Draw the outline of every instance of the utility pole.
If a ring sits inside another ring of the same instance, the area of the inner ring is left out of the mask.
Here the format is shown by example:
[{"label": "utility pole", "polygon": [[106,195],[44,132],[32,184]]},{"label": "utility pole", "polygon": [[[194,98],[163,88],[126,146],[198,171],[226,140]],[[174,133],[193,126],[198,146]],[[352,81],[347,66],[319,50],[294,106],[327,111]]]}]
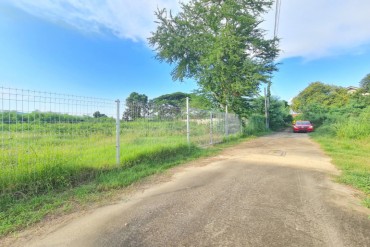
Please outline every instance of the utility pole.
[{"label": "utility pole", "polygon": [[264,88],[265,105],[265,119],[266,129],[269,129],[268,112],[268,100],[266,90],[266,88]]}]

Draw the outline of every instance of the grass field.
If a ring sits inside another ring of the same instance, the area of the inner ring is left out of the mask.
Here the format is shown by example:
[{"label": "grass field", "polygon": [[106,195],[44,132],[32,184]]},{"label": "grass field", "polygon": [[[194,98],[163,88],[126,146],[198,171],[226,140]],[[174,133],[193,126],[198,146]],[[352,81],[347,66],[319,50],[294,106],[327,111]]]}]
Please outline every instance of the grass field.
[{"label": "grass field", "polygon": [[59,215],[76,211],[87,206],[92,202],[98,202],[107,199],[116,194],[119,193],[119,189],[127,186],[147,176],[165,171],[167,169],[176,165],[202,157],[213,155],[220,151],[225,147],[232,145],[244,139],[234,137],[229,139],[226,143],[205,149],[193,145],[189,146],[186,144],[171,145],[171,147],[155,148],[151,149],[151,152],[141,153],[136,160],[132,158],[130,165],[116,166],[109,169],[103,170],[82,184],[78,184],[72,187],[52,190],[37,194],[7,194],[0,199],[0,237],[19,230],[36,223],[47,217],[56,217]]},{"label": "grass field", "polygon": [[[85,122],[59,123],[43,123],[37,122],[29,123],[1,124],[0,129],[0,155],[1,159],[0,166],[2,171],[0,175],[0,194],[16,192],[21,194],[43,193],[51,190],[71,187],[90,179],[100,172],[116,168],[116,148],[115,123],[114,119],[104,119],[100,122],[93,119]],[[150,156],[156,155],[164,150],[168,152],[187,145],[186,122],[180,119],[168,121],[134,121],[121,123],[120,148],[120,166],[131,166]],[[210,141],[209,121],[190,121],[190,139],[193,144],[200,145],[209,145]],[[223,140],[225,131],[223,126],[214,124],[212,134],[213,143],[217,143]]]},{"label": "grass field", "polygon": [[[0,187],[3,192],[38,193],[82,183],[102,171],[116,167],[116,154],[115,123],[111,121],[98,123],[78,123],[70,124],[66,123],[54,124],[49,123],[41,125],[24,124],[16,126],[7,125],[1,133],[1,148],[0,152],[1,162]],[[141,156],[153,153],[163,149],[174,149],[186,144],[186,136],[180,128],[176,123],[159,122],[150,124],[150,129],[147,123],[127,123],[121,127],[121,165],[126,166],[140,161]]]},{"label": "grass field", "polygon": [[[148,175],[159,172],[182,162],[206,155],[213,149],[204,149],[199,147],[215,143],[219,143],[225,140],[225,120],[223,112],[213,116],[210,120],[210,113],[205,111],[192,113],[190,121],[190,145],[187,141],[187,128],[184,116],[160,116],[155,115],[151,118],[138,118],[133,121],[121,121],[120,128],[120,163],[116,162],[116,120],[109,117],[101,117],[95,118],[88,115],[73,115],[35,111],[28,113],[21,111],[1,111],[0,119],[0,236],[31,224],[38,221],[50,213],[54,214],[59,210],[69,210],[75,202],[91,201],[95,198],[100,198],[109,191],[126,186]],[[228,124],[229,139],[241,133],[238,117],[230,114]]]},{"label": "grass field", "polygon": [[311,135],[321,146],[332,159],[333,163],[342,171],[342,175],[338,177],[338,181],[352,186],[364,192],[365,196],[363,203],[366,207],[370,208],[370,111],[367,111],[358,118],[349,120],[345,122],[338,123],[331,125],[325,125],[317,129],[317,131]]}]

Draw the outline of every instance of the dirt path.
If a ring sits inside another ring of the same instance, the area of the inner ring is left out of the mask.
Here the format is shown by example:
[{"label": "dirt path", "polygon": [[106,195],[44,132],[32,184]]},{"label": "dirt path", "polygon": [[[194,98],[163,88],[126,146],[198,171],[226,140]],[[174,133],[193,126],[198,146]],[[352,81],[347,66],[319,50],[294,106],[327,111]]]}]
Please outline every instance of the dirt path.
[{"label": "dirt path", "polygon": [[370,211],[360,206],[354,190],[331,182],[330,177],[338,172],[315,143],[310,140],[306,134],[294,134],[285,132],[257,139],[226,150],[216,157],[201,160],[181,168],[174,168],[170,181],[153,185],[142,191],[138,191],[130,197],[126,196],[116,204],[100,208],[66,223],[55,226],[48,232],[40,236],[34,236],[30,239],[21,239],[11,244],[18,246],[196,246],[370,246]]}]

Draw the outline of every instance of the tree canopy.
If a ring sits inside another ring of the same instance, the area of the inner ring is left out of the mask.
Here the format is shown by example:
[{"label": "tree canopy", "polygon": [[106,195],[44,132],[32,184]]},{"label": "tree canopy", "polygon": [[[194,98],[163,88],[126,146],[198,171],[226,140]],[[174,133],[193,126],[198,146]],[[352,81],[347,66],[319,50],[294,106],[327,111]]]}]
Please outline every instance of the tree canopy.
[{"label": "tree canopy", "polygon": [[108,117],[105,115],[107,114],[103,114],[98,111],[97,111],[93,113],[93,117],[96,118]]},{"label": "tree canopy", "polygon": [[303,114],[298,116],[302,119],[303,118],[312,121],[314,124],[319,125],[327,123],[345,122],[349,119],[356,118],[365,112],[368,111],[370,103],[370,97],[362,91],[360,90],[354,93],[348,93],[345,88],[337,86],[325,84],[321,82],[313,82],[294,98],[292,102],[292,109]]},{"label": "tree canopy", "polygon": [[349,100],[349,96],[345,88],[337,86],[325,84],[321,82],[313,82],[296,96],[292,101],[292,109],[297,112],[301,112],[305,110],[305,108],[309,107],[313,105],[319,106],[324,108],[328,108],[344,106]]},{"label": "tree canopy", "polygon": [[189,97],[189,94],[184,93],[180,92],[176,92],[174,93],[162,95],[158,97],[151,100],[150,103],[158,106],[170,105],[176,107],[184,107],[186,103],[186,98]]},{"label": "tree canopy", "polygon": [[366,75],[360,82],[360,87],[364,90],[366,91],[364,92],[370,92],[370,73]]},{"label": "tree canopy", "polygon": [[258,26],[262,21],[261,16],[272,6],[272,1],[266,0],[221,0],[217,1],[205,0],[192,0],[187,3],[182,3],[180,12],[175,15],[165,9],[159,9],[156,13],[159,26],[149,39],[149,43],[157,50],[157,59],[176,65],[171,73],[174,80],[182,80],[186,78],[194,78],[203,91],[210,92],[221,106],[230,105],[233,110],[238,113],[241,98],[255,95],[259,90],[261,83],[268,82],[272,72],[276,70],[276,65],[272,62],[278,53],[277,39],[265,40],[264,33]]},{"label": "tree canopy", "polygon": [[144,116],[147,112],[148,97],[144,94],[140,94],[136,92],[132,92],[126,99],[126,108],[123,114],[123,119],[127,121],[128,120],[135,120],[136,118],[140,118]]}]

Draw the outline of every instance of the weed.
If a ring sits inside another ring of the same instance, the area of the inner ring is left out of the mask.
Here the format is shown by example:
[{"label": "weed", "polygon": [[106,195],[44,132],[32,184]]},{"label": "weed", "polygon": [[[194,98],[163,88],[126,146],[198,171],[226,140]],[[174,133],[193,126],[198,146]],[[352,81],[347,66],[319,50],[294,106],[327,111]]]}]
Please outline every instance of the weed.
[{"label": "weed", "polygon": [[337,136],[327,135],[321,133],[322,129],[318,129],[316,133],[312,133],[311,135],[315,141],[316,140],[332,159],[333,163],[343,172],[338,178],[338,181],[352,186],[363,191],[365,194],[364,205],[370,208],[370,162],[369,164],[370,156],[370,137],[354,139],[355,138],[341,138]]}]

